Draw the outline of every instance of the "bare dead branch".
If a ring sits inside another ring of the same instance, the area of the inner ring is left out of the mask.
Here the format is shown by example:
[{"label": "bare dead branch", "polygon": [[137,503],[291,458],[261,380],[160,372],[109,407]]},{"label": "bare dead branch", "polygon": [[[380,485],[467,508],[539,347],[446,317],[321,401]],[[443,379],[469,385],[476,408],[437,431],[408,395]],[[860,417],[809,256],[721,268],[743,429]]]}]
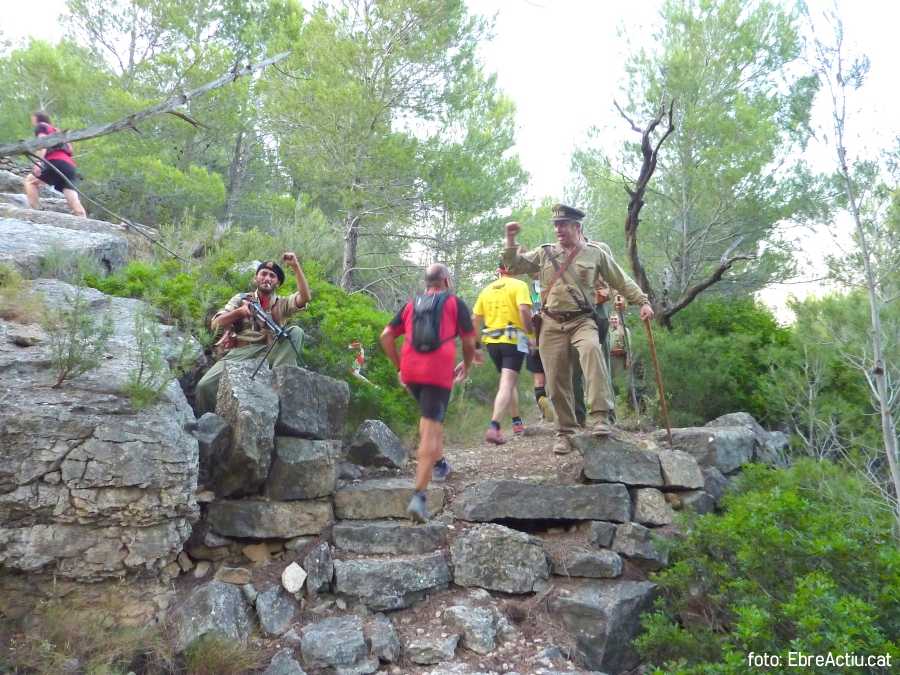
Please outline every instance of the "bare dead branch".
[{"label": "bare dead branch", "polygon": [[99,137],[127,129],[135,129],[138,123],[158,114],[169,113],[191,100],[236,80],[241,77],[249,75],[286,58],[291,52],[285,52],[257,63],[240,66],[236,65],[226,74],[191,91],[176,94],[161,102],[111,123],[93,126],[78,130],[62,132],[8,144],[0,145],[0,157],[37,151],[64,143],[81,141]]},{"label": "bare dead branch", "polygon": [[743,260],[752,260],[756,257],[752,255],[738,255],[721,261],[718,267],[704,280],[687,289],[682,296],[675,304],[665,308],[662,314],[661,319],[664,325],[668,325],[674,315],[683,309],[688,305],[702,292],[714,284],[721,280],[725,273],[736,263]]},{"label": "bare dead branch", "polygon": [[[638,248],[637,232],[640,221],[639,217],[648,185],[657,165],[659,151],[664,141],[674,131],[673,100],[666,111],[665,105],[661,105],[658,113],[647,125],[644,130],[639,129],[616,104],[621,114],[641,136],[642,166],[638,177],[633,186],[625,188],[629,195],[629,201],[625,223],[626,247],[635,281],[646,294],[652,304],[656,305],[654,292],[645,269],[640,259]],[[665,116],[667,120],[667,128],[655,146],[651,142],[652,135]]]}]

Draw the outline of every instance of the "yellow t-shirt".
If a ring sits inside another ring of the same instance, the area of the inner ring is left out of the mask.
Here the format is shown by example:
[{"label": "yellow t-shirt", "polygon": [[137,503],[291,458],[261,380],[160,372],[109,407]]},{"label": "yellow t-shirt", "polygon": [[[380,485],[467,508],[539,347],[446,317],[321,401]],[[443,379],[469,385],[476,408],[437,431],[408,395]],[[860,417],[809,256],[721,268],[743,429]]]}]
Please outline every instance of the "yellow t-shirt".
[{"label": "yellow t-shirt", "polygon": [[518,340],[518,333],[514,330],[511,337],[506,329],[509,324],[520,330],[524,330],[519,310],[519,305],[531,306],[531,298],[528,286],[524,281],[510,277],[501,277],[486,287],[479,295],[473,309],[474,314],[484,318],[484,328],[488,331],[503,329],[502,335],[498,337],[491,337],[485,334],[481,335],[485,344],[499,343],[516,344]]}]

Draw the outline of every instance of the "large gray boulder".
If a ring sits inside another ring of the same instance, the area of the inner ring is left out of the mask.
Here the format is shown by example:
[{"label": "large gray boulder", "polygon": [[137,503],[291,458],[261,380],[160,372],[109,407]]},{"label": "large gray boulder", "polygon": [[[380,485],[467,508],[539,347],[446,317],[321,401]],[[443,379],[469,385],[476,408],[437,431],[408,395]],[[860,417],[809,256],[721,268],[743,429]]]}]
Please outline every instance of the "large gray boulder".
[{"label": "large gray boulder", "polygon": [[397,468],[403,468],[408,460],[408,452],[394,432],[383,422],[379,420],[366,420],[360,426],[350,443],[348,451],[348,459],[358,465]]},{"label": "large gray boulder", "polygon": [[633,520],[644,525],[655,526],[667,525],[673,523],[674,513],[664,494],[655,488],[638,488],[633,491],[634,505],[634,513]]},{"label": "large gray boulder", "polygon": [[406,608],[423,599],[427,591],[445,589],[452,579],[445,554],[436,552],[429,555],[374,559],[338,560],[334,561],[335,575],[335,590],[339,595],[361,602],[371,609],[377,611]]},{"label": "large gray boulder", "polygon": [[444,610],[442,616],[443,623],[449,628],[462,636],[461,646],[478,654],[485,655],[493,651],[496,646],[496,615],[488,609],[461,605],[455,605]]},{"label": "large gray boulder", "polygon": [[294,366],[283,366],[274,369],[274,386],[280,401],[280,413],[277,427],[279,435],[318,439],[334,439],[342,437],[349,403],[349,386],[345,382]]},{"label": "large gray boulder", "polygon": [[[404,478],[390,478],[388,479],[374,479],[340,488],[334,494],[335,514],[340,519],[370,520],[388,518],[409,518],[406,509],[415,491],[413,479]],[[432,515],[443,509],[444,499],[444,488],[432,484],[426,489],[426,506]]]},{"label": "large gray boulder", "polygon": [[[732,473],[754,458],[757,445],[756,436],[750,428],[742,426],[732,427],[693,427],[672,429],[673,449],[686,452],[693,456],[701,467],[715,467],[725,474]],[[665,430],[654,433],[655,438],[661,442],[665,439]]]},{"label": "large gray boulder", "polygon": [[789,444],[789,437],[781,431],[768,432],[757,422],[753,416],[746,412],[734,412],[719,417],[709,422],[704,426],[711,427],[744,427],[752,431],[757,440],[754,459],[773,466],[786,467],[788,463],[785,452]]},{"label": "large gray boulder", "polygon": [[330,500],[317,500],[282,502],[273,502],[257,500],[217,500],[208,505],[207,519],[213,531],[225,537],[264,539],[274,538],[287,539],[303,535],[317,534],[334,521]]},{"label": "large gray boulder", "polygon": [[669,490],[684,489],[688,490],[702,488],[704,484],[703,474],[697,460],[690,454],[676,450],[662,450],[658,454],[665,487]]},{"label": "large gray boulder", "polygon": [[371,656],[387,663],[396,663],[400,659],[402,647],[398,634],[391,620],[383,614],[376,614],[364,629]]},{"label": "large gray boulder", "polygon": [[668,563],[668,552],[665,546],[659,540],[655,539],[652,530],[637,523],[625,523],[617,526],[616,534],[611,548],[625,557],[639,561],[647,570],[659,570]]},{"label": "large gray boulder", "polygon": [[612,673],[622,673],[635,668],[641,661],[632,644],[640,631],[640,614],[651,607],[657,592],[655,584],[648,582],[624,581],[585,581],[570,593],[557,595],[551,603],[551,611],[562,620],[564,625],[575,638],[577,660],[584,668]]},{"label": "large gray boulder", "polygon": [[704,467],[702,470],[704,481],[703,489],[713,498],[717,505],[721,500],[729,486],[729,479],[714,467]]},{"label": "large gray boulder", "polygon": [[218,456],[218,460],[211,468],[211,486],[219,498],[257,494],[268,476],[274,447],[274,431],[278,410],[278,399],[272,388],[272,377],[269,369],[261,368],[251,381],[256,362],[225,362],[218,389],[215,412],[228,423],[231,429],[231,441],[225,451]]},{"label": "large gray boulder", "polygon": [[281,500],[312,499],[331,495],[335,489],[337,478],[337,465],[341,449],[339,441],[327,441],[311,440],[277,435],[275,439],[275,449],[269,474],[265,484],[265,493],[270,499]]},{"label": "large gray boulder", "polygon": [[616,530],[616,524],[608,522],[598,521],[593,521],[587,524],[587,538],[589,543],[595,546],[603,548],[607,548],[611,546]]},{"label": "large gray boulder", "polygon": [[216,581],[211,581],[194,589],[183,602],[176,606],[170,614],[170,620],[174,633],[174,644],[176,651],[180,653],[186,649],[196,640],[206,635],[214,634],[228,641],[246,643],[252,629],[252,615],[241,590],[236,586]]},{"label": "large gray boulder", "polygon": [[294,657],[291,648],[284,648],[277,652],[272,658],[270,664],[265,671],[261,675],[306,675],[306,674]]},{"label": "large gray boulder", "polygon": [[658,454],[644,449],[625,439],[613,436],[607,437],[596,437],[584,434],[577,436],[575,440],[576,447],[584,456],[583,474],[588,480],[609,483],[623,483],[630,486],[663,486],[663,481]]},{"label": "large gray boulder", "polygon": [[421,665],[431,665],[453,660],[460,635],[449,635],[445,637],[419,637],[411,640],[406,644],[405,651],[406,657],[414,663]]},{"label": "large gray boulder", "polygon": [[[8,338],[21,327],[0,319],[0,370],[3,374],[0,399],[0,566],[16,570],[53,572],[59,576],[83,580],[121,576],[130,571],[157,571],[174,559],[189,535],[198,510],[194,495],[197,484],[198,444],[185,428],[193,424],[194,416],[179,386],[173,381],[163,390],[160,402],[136,411],[123,389],[136,366],[134,325],[135,315],[147,310],[141,301],[108,297],[91,288],[80,291],[87,312],[99,322],[108,317],[114,331],[99,367],[53,388],[49,343],[42,338],[23,348]],[[57,280],[39,280],[31,288],[42,294],[49,309],[70,305],[78,290]],[[163,354],[179,353],[183,339],[170,327],[159,326]]]},{"label": "large gray boulder", "polygon": [[[124,237],[106,232],[95,232],[57,227],[0,216],[0,264],[6,264],[15,268],[26,278],[34,279],[40,276],[49,262],[56,264],[84,256],[94,261],[99,271],[104,274],[113,272],[124,266],[128,257],[128,242]],[[71,273],[75,269],[63,270]]]},{"label": "large gray boulder", "polygon": [[342,521],[335,524],[332,531],[335,546],[344,551],[362,554],[385,554],[398,555],[427,553],[446,546],[448,529],[446,524],[434,521],[419,525],[395,520],[381,520],[377,521]]},{"label": "large gray boulder", "polygon": [[367,659],[367,648],[361,618],[354,616],[340,616],[304,626],[301,633],[301,649],[305,665],[310,668],[339,668],[352,666]]},{"label": "large gray boulder", "polygon": [[627,489],[622,484],[596,485],[547,485],[515,480],[487,480],[470,485],[453,504],[454,514],[460,519],[477,522],[486,522],[504,519],[581,520],[603,520],[625,522],[630,519],[630,500]]},{"label": "large gray boulder", "polygon": [[294,620],[299,609],[295,600],[278,584],[261,591],[256,595],[255,606],[261,630],[268,636],[279,636],[287,632]]},{"label": "large gray boulder", "polygon": [[327,542],[320,542],[304,557],[303,567],[307,574],[306,585],[307,591],[313,594],[323,592],[330,589],[334,573],[334,564],[331,547]]},{"label": "large gray boulder", "polygon": [[553,574],[561,576],[597,578],[614,578],[620,576],[623,570],[623,561],[617,553],[608,549],[594,550],[569,545],[555,547],[548,550],[548,555],[551,561]]},{"label": "large gray boulder", "polygon": [[495,524],[487,524],[470,528],[456,538],[451,545],[451,552],[455,583],[460,586],[474,586],[507,593],[531,593],[536,583],[549,577],[549,568],[545,552],[539,539],[518,531]]},{"label": "large gray boulder", "polygon": [[204,485],[208,482],[211,468],[227,450],[231,440],[231,431],[227,422],[217,414],[208,411],[198,419],[197,426],[192,432],[199,445],[199,484]]}]

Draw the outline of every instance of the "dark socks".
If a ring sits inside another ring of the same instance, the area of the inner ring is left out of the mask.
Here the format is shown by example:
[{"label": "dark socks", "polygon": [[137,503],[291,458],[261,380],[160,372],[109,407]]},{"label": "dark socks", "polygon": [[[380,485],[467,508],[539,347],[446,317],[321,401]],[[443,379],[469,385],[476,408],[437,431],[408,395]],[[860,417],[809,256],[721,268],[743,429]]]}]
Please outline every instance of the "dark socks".
[{"label": "dark socks", "polygon": [[435,467],[443,467],[447,464],[445,460],[442,456],[442,458],[438,460],[435,464]]},{"label": "dark socks", "polygon": [[490,425],[493,428],[499,430],[500,428],[500,424],[496,421],[495,420],[491,420]]},{"label": "dark socks", "polygon": [[522,419],[519,417],[513,417],[512,419],[512,423],[515,424],[522,424]]},{"label": "dark socks", "polygon": [[534,390],[535,400],[538,401],[541,397],[545,397],[546,396],[546,392],[544,387],[535,387]]}]

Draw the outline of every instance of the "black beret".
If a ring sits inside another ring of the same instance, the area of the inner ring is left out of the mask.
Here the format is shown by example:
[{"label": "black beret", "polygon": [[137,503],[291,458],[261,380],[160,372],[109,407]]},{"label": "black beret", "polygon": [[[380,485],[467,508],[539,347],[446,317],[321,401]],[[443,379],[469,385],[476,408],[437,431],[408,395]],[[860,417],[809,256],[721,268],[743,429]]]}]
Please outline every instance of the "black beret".
[{"label": "black beret", "polygon": [[257,273],[263,269],[267,269],[274,272],[277,276],[279,281],[279,284],[283,284],[285,279],[285,275],[283,270],[278,264],[273,261],[264,261],[259,264],[256,271]]}]

